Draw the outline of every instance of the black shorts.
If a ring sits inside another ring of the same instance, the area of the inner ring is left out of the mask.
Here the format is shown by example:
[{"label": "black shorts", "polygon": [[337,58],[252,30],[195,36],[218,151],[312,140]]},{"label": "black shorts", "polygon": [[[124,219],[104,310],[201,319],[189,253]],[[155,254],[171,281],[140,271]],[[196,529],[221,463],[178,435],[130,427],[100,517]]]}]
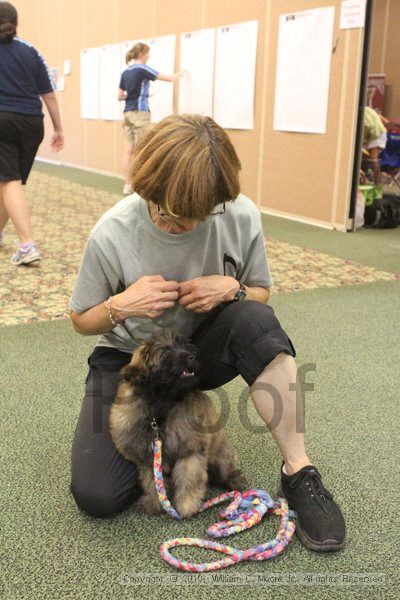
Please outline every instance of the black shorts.
[{"label": "black shorts", "polygon": [[[90,369],[86,380],[86,391],[74,437],[72,453],[71,491],[79,508],[92,516],[103,517],[119,512],[131,504],[140,493],[136,466],[121,455],[114,446],[108,426],[109,412],[118,387],[120,369],[130,361],[131,355],[113,348],[96,347],[88,360]],[[271,307],[252,301],[225,303],[213,311],[189,339],[197,348],[197,356],[201,364],[201,388],[207,390],[216,388],[230,381],[240,374],[250,386],[269,363],[281,352],[295,356],[295,350],[292,343],[282,328]]]},{"label": "black shorts", "polygon": [[25,184],[30,172],[38,149],[43,139],[44,135],[43,117],[0,111],[0,182],[16,181],[20,181]]}]

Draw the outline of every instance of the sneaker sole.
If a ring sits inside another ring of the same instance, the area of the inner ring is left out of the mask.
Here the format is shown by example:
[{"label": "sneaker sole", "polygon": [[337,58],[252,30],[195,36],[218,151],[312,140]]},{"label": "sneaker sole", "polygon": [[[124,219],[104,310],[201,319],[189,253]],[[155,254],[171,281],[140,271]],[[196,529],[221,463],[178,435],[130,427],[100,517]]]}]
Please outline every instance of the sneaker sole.
[{"label": "sneaker sole", "polygon": [[17,266],[26,265],[42,260],[42,258],[39,254],[38,256],[27,257],[24,259],[18,262],[16,262],[10,261],[12,265]]},{"label": "sneaker sole", "polygon": [[[308,535],[301,527],[298,521],[296,519],[295,528],[295,532],[297,536],[304,546],[314,551],[321,552],[329,552],[341,550],[344,548],[345,544],[345,538],[342,543],[339,543],[335,540],[327,540],[323,542],[318,542],[311,539]],[[279,497],[286,498],[281,488],[277,492]]]},{"label": "sneaker sole", "polygon": [[38,256],[28,257],[24,259],[23,259],[21,264],[29,264],[33,262],[36,262],[42,260],[42,258],[39,254]]},{"label": "sneaker sole", "polygon": [[345,545],[345,540],[341,543],[339,543],[334,540],[327,540],[323,542],[317,542],[311,539],[301,527],[297,522],[295,531],[298,537],[304,546],[314,551],[321,552],[329,552],[338,551],[343,549]]}]

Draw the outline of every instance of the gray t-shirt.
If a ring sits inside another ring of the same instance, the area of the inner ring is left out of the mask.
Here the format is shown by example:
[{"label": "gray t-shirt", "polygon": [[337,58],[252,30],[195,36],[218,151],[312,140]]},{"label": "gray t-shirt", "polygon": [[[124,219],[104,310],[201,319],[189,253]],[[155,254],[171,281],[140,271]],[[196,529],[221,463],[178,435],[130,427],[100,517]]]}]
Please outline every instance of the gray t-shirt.
[{"label": "gray t-shirt", "polygon": [[[171,234],[163,231],[154,225],[149,214],[147,203],[137,194],[133,194],[120,201],[103,215],[93,229],[87,243],[76,283],[70,301],[70,308],[77,313],[81,313],[105,300],[111,295],[121,292],[145,275],[161,275],[165,280],[186,281],[197,277],[218,274],[232,276],[249,286],[271,287],[272,283],[265,250],[260,213],[252,201],[241,193],[236,200],[226,203],[225,214],[210,216],[193,231],[181,234]],[[169,328],[188,337],[207,316],[207,313],[198,314],[188,311],[176,302],[174,307],[165,311],[161,317],[153,319],[132,317],[100,337],[97,345],[117,348],[123,351],[131,352],[144,339],[164,328]]]}]

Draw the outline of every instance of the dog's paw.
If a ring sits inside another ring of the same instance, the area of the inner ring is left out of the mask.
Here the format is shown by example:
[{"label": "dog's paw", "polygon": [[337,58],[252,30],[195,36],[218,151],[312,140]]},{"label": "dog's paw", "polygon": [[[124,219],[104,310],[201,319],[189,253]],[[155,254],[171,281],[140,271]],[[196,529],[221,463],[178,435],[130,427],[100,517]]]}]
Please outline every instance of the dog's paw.
[{"label": "dog's paw", "polygon": [[203,502],[202,499],[195,498],[189,496],[177,499],[176,500],[176,509],[179,514],[184,518],[188,518],[199,512]]},{"label": "dog's paw", "polygon": [[239,469],[235,469],[229,476],[226,485],[227,489],[230,490],[244,491],[250,488],[247,479]]},{"label": "dog's paw", "polygon": [[136,508],[138,512],[144,513],[149,515],[153,515],[153,516],[161,514],[162,508],[159,502],[158,503],[158,498],[144,494],[139,499],[136,504]]}]

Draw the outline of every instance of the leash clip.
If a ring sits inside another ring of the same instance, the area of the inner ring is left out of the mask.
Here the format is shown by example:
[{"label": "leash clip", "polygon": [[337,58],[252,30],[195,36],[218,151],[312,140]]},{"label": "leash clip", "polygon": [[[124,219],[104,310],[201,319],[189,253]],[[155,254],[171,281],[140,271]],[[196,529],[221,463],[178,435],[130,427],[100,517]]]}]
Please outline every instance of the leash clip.
[{"label": "leash clip", "polygon": [[151,426],[154,432],[154,440],[157,441],[160,439],[159,430],[159,428],[157,422],[155,418],[154,417],[151,423]]}]

